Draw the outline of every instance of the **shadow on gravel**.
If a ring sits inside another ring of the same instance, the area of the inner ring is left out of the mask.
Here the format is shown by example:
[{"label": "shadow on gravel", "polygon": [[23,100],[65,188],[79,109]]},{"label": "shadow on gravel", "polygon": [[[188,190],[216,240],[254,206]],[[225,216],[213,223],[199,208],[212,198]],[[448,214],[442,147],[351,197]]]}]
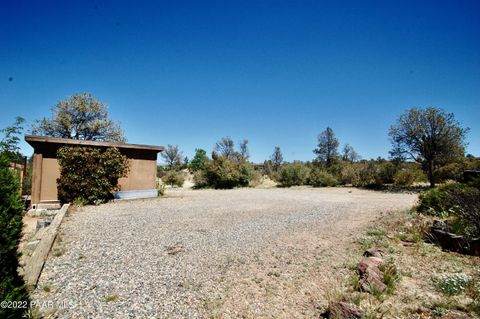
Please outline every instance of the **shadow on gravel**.
[{"label": "shadow on gravel", "polygon": [[361,189],[377,191],[388,193],[420,193],[430,189],[429,186],[417,185],[419,186],[403,186],[397,185],[390,184],[386,185],[369,185],[362,187],[358,187]]}]

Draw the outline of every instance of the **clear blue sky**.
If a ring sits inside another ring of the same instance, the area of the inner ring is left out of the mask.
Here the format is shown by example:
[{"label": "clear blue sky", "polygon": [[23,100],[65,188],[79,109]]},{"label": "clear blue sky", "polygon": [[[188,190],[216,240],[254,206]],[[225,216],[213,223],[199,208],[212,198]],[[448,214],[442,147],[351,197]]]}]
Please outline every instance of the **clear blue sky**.
[{"label": "clear blue sky", "polygon": [[[0,2],[0,128],[10,124],[18,114],[30,121],[48,115],[56,102],[78,92],[88,91],[108,105],[113,119],[120,121],[130,142],[157,145],[178,144],[191,159],[195,148],[203,148],[210,152],[216,140],[229,134],[235,141],[249,138],[252,161],[261,162],[271,154],[276,144],[282,148],[286,160],[311,160],[318,133],[331,125],[343,145],[347,141],[365,158],[389,155],[388,128],[403,111],[412,106],[437,106],[454,113],[463,125],[470,127],[468,152],[480,156],[480,1],[211,1],[47,1],[5,0]],[[23,151],[28,154],[33,150],[24,144]]]}]

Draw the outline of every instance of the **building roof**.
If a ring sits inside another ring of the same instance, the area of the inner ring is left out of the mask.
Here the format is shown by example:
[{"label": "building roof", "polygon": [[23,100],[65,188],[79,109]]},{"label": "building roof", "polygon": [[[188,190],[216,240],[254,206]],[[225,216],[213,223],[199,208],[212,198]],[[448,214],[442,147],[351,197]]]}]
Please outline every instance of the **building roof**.
[{"label": "building roof", "polygon": [[147,150],[150,151],[162,152],[165,148],[161,146],[157,146],[138,144],[130,144],[114,142],[95,141],[87,140],[81,140],[61,138],[48,137],[44,136],[26,135],[24,140],[29,143],[34,148],[42,144],[74,145],[80,146],[109,147],[113,147],[125,149]]}]

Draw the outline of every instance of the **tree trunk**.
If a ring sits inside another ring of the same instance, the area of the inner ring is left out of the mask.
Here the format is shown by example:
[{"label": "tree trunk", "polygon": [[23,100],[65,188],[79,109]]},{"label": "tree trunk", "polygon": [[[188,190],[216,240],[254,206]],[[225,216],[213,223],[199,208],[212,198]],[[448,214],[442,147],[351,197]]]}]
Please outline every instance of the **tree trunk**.
[{"label": "tree trunk", "polygon": [[430,188],[434,188],[435,187],[434,172],[434,165],[433,160],[428,160],[428,168],[427,166],[428,172],[428,179],[430,183]]}]

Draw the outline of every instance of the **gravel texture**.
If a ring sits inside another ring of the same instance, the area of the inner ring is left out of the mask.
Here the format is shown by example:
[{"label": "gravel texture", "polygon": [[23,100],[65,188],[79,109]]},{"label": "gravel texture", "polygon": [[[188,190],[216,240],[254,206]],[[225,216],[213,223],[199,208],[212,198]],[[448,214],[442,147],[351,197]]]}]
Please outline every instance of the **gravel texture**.
[{"label": "gravel texture", "polygon": [[315,189],[309,188],[277,189],[198,190],[171,190],[165,198],[119,202],[87,207],[71,212],[62,225],[60,234],[46,263],[33,299],[38,303],[53,302],[58,318],[186,318],[237,317],[306,318],[318,315],[318,308],[328,296],[328,287],[339,274],[335,273],[335,265],[348,262],[348,249],[356,235],[383,212],[412,207],[417,196],[409,194],[393,194],[346,188]]}]

